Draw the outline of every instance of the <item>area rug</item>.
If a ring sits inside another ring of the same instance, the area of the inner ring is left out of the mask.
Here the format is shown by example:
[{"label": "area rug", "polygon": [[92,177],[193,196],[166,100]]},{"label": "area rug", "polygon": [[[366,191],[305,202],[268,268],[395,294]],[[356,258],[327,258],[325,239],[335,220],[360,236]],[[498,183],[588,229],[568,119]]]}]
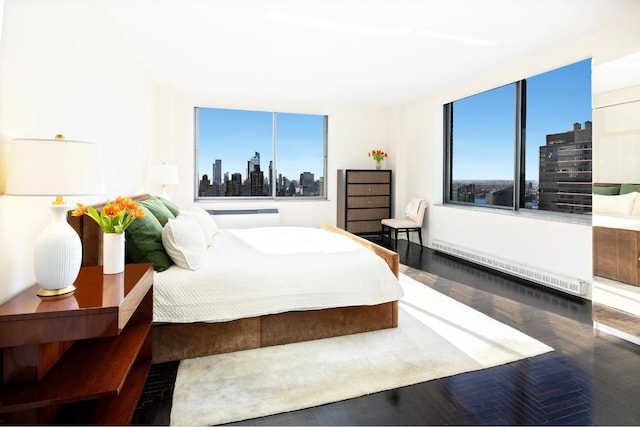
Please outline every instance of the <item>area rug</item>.
[{"label": "area rug", "polygon": [[552,351],[550,347],[402,274],[400,280],[405,293],[400,303],[398,328],[217,355],[181,361],[172,400],[171,425],[207,425],[233,422],[325,404],[461,373],[487,368]]}]

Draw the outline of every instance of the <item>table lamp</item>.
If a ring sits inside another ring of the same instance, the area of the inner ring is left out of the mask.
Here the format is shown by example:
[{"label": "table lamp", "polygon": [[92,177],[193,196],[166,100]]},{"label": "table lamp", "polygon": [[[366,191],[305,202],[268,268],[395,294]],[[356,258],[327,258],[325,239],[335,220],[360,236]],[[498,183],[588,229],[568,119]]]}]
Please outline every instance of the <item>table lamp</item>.
[{"label": "table lamp", "polygon": [[15,139],[11,141],[5,195],[24,196],[56,196],[51,205],[52,221],[36,241],[34,251],[34,268],[36,279],[41,288],[37,295],[44,299],[56,299],[71,296],[75,290],[74,283],[78,275],[82,260],[82,250],[80,238],[75,230],[67,223],[67,213],[70,208],[63,200],[63,196],[91,195],[104,193],[104,184],[101,146],[88,142],[67,140],[61,135],[56,135],[55,139]]},{"label": "table lamp", "polygon": [[179,183],[178,174],[178,169],[176,165],[168,165],[164,162],[160,165],[151,165],[148,175],[148,182],[151,183],[160,184],[162,189],[161,197],[170,200],[170,199],[167,193],[167,185],[174,185]]}]

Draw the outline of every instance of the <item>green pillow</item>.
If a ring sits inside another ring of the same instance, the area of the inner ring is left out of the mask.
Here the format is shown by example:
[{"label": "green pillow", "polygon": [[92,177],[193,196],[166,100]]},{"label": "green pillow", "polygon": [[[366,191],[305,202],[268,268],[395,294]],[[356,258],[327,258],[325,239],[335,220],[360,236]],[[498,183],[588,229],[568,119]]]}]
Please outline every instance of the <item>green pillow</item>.
[{"label": "green pillow", "polygon": [[639,192],[640,190],[640,184],[628,184],[622,183],[620,189],[620,195],[627,194],[633,192]]},{"label": "green pillow", "polygon": [[125,244],[127,257],[130,262],[137,263],[152,262],[155,271],[163,271],[170,267],[173,263],[171,259],[165,251],[162,241],[162,231],[163,227],[151,211],[143,204],[139,202],[139,206],[145,213],[145,217],[134,220],[125,231]]},{"label": "green pillow", "polygon": [[621,194],[620,191],[620,187],[614,186],[593,186],[593,194],[602,195],[617,195]]},{"label": "green pillow", "polygon": [[154,196],[150,196],[150,197],[142,201],[138,202],[139,205],[147,208],[156,218],[159,222],[162,227],[167,223],[169,218],[174,219],[175,215],[170,211],[160,199]]},{"label": "green pillow", "polygon": [[169,200],[162,198],[158,197],[158,198],[169,210],[174,216],[175,217],[177,217],[179,213],[179,208],[176,204]]}]

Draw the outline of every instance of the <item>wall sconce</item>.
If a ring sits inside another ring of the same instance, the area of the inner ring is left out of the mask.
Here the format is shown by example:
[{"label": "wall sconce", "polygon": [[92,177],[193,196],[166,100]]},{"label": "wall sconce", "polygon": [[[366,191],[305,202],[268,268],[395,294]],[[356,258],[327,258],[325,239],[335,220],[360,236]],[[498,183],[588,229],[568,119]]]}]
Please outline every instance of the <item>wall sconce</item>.
[{"label": "wall sconce", "polygon": [[90,195],[104,193],[104,184],[101,146],[88,142],[67,140],[61,135],[56,135],[55,139],[14,139],[11,143],[5,194],[16,196],[56,196],[51,205],[52,221],[37,239],[34,250],[34,268],[37,281],[41,288],[37,295],[48,300],[71,296],[75,290],[74,283],[78,275],[82,260],[82,250],[80,238],[67,221],[67,213],[70,208],[63,200],[63,196]]},{"label": "wall sconce", "polygon": [[176,165],[168,165],[164,162],[160,165],[151,165],[149,169],[148,178],[148,183],[160,184],[162,189],[161,197],[170,200],[170,199],[167,193],[167,185],[175,185],[179,183],[178,173],[178,169]]}]

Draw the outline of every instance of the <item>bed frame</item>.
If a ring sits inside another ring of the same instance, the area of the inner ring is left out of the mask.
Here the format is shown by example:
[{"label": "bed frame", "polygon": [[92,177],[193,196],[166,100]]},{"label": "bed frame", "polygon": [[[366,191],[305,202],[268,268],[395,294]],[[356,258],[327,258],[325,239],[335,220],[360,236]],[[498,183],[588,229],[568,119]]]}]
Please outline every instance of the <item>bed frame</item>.
[{"label": "bed frame", "polygon": [[[226,322],[206,323],[202,322],[183,324],[157,323],[153,325],[153,362],[157,363],[269,346],[331,337],[397,327],[398,323],[398,301],[393,301],[377,305],[342,307],[318,310],[297,311],[240,319]],[[94,221],[85,215],[81,217],[68,216],[68,221],[80,236],[83,247],[83,266],[102,265],[102,231]],[[367,240],[343,230],[324,223],[320,228],[344,235],[360,243],[384,259],[397,278],[399,274],[399,259],[398,254]],[[136,201],[146,200],[148,193],[132,197]],[[102,204],[93,206],[100,210]]]}]

